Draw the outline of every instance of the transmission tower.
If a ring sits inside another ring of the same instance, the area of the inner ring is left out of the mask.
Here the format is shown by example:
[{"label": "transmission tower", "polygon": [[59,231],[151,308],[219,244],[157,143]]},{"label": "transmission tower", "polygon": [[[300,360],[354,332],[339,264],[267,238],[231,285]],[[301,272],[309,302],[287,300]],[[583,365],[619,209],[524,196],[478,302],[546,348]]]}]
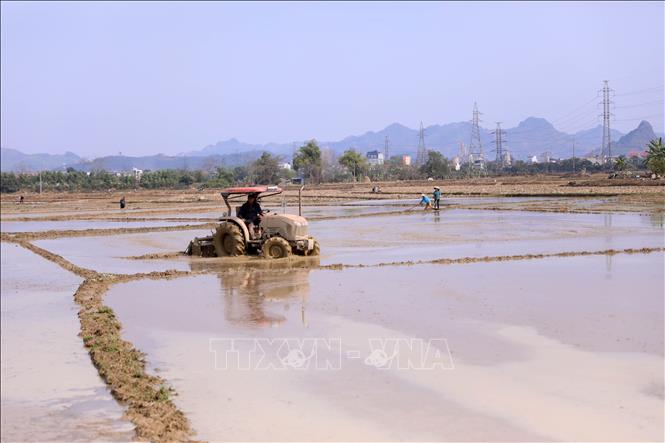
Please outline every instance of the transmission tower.
[{"label": "transmission tower", "polygon": [[506,133],[505,131],[501,129],[501,122],[497,122],[496,130],[491,133],[495,135],[495,141],[494,141],[496,153],[496,164],[499,169],[503,168],[505,161],[505,155],[503,147],[503,144],[505,141],[504,137]]},{"label": "transmission tower", "polygon": [[471,139],[469,147],[470,159],[470,167],[477,170],[483,170],[485,166],[485,162],[480,132],[480,123],[481,121],[479,117],[481,114],[478,110],[477,103],[474,102],[473,116],[472,120]]},{"label": "transmission tower", "polygon": [[384,146],[384,161],[386,161],[387,162],[390,157],[390,141],[388,136],[385,137]]},{"label": "transmission tower", "polygon": [[424,130],[422,120],[420,123],[419,137],[419,141],[416,159],[416,166],[422,166],[426,161],[427,154],[425,144]]},{"label": "transmission tower", "polygon": [[603,164],[611,160],[612,155],[611,150],[611,141],[610,122],[612,115],[610,107],[613,103],[610,98],[611,95],[614,91],[610,88],[607,80],[605,80],[602,90],[602,103],[603,111],[601,115],[603,119],[603,132],[600,159],[601,163]]}]

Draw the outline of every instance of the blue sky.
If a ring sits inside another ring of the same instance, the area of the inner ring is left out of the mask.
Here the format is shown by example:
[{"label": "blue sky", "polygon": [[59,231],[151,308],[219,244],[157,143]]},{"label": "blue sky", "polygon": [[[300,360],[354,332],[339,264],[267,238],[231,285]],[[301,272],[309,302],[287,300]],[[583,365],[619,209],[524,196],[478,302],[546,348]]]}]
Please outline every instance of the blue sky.
[{"label": "blue sky", "polygon": [[75,152],[82,155],[176,153],[192,150],[231,137],[252,143],[285,142],[308,139],[335,140],[398,122],[411,127],[468,120],[476,100],[487,128],[499,121],[510,128],[529,116],[545,117],[567,133],[596,125],[599,110],[593,99],[606,78],[617,93],[614,126],[626,133],[647,116],[657,131],[663,131],[664,36],[664,2],[516,3],[438,3],[428,2],[316,3],[110,2],[104,3],[2,2],[1,146],[29,152]]}]

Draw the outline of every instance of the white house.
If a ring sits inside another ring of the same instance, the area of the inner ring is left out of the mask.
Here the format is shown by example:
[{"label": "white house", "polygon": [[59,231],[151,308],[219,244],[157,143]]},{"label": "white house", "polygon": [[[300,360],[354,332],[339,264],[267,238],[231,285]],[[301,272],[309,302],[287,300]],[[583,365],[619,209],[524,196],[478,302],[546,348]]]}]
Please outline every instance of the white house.
[{"label": "white house", "polygon": [[366,157],[370,165],[374,166],[376,165],[380,165],[384,164],[384,153],[380,151],[376,150],[375,151],[371,151],[367,152]]},{"label": "white house", "polygon": [[140,181],[141,178],[143,173],[143,170],[135,168],[132,168],[132,170],[134,178],[136,181]]}]

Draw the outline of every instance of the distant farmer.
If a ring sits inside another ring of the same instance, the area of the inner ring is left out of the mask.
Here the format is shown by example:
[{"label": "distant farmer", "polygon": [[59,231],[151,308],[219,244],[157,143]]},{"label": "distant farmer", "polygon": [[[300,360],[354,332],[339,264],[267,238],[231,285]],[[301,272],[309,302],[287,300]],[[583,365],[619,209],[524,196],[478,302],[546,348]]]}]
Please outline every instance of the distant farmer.
[{"label": "distant farmer", "polygon": [[121,196],[123,197],[120,200],[119,205],[120,203],[120,208],[123,209],[125,208],[126,204],[125,196]]},{"label": "distant farmer", "polygon": [[441,192],[439,187],[435,185],[434,189],[433,194],[434,205],[433,203],[433,208],[437,210],[440,209],[440,204]]},{"label": "distant farmer", "polygon": [[238,213],[238,217],[242,218],[248,226],[251,224],[258,226],[260,222],[263,215],[263,211],[260,205],[257,200],[257,193],[249,193],[247,200],[240,208]]},{"label": "distant farmer", "polygon": [[19,200],[19,204],[23,204],[24,202],[24,197],[25,196],[21,195]]},{"label": "distant farmer", "polygon": [[424,204],[424,210],[430,209],[431,207],[431,203],[429,198],[423,193],[422,195],[421,193],[421,199],[419,203],[420,205]]}]

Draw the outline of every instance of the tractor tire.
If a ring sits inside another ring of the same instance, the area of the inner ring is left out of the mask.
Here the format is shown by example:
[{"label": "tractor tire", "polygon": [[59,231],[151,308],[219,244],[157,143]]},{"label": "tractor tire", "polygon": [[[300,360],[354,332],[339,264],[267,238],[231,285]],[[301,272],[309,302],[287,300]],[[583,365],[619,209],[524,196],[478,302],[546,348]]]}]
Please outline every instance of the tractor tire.
[{"label": "tractor tire", "polygon": [[320,246],[317,240],[314,241],[313,249],[306,252],[306,256],[319,256],[320,254]]},{"label": "tractor tire", "polygon": [[262,246],[262,251],[265,258],[271,259],[286,258],[290,256],[292,249],[288,242],[282,237],[275,236],[268,239]]},{"label": "tractor tire", "polygon": [[214,250],[218,257],[239,256],[245,254],[245,240],[242,232],[238,226],[233,223],[226,222],[218,226],[213,237]]}]

